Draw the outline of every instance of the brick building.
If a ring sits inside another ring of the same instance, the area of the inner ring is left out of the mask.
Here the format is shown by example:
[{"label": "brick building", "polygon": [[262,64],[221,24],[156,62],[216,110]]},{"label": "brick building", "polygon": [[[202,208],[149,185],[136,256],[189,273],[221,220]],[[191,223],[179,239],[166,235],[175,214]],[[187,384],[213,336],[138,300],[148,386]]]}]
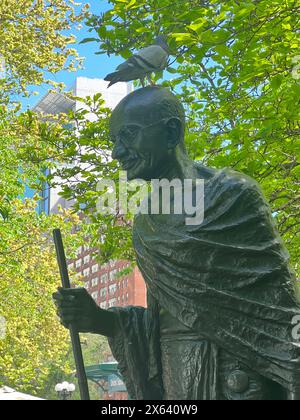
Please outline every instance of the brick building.
[{"label": "brick building", "polygon": [[84,286],[102,309],[106,309],[115,306],[126,306],[130,305],[139,306],[146,306],[146,289],[144,281],[136,266],[128,273],[130,265],[127,261],[111,261],[104,265],[100,265],[93,256],[95,250],[83,245],[78,249],[77,258],[73,261],[69,262],[69,267],[70,271],[75,271],[84,282]]}]

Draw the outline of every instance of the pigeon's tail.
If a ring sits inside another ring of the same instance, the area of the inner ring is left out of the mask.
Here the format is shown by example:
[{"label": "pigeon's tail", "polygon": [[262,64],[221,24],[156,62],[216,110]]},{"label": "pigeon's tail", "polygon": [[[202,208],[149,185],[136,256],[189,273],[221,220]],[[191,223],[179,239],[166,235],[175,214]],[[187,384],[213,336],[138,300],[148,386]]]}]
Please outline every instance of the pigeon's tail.
[{"label": "pigeon's tail", "polygon": [[108,88],[118,82],[122,81],[122,79],[118,70],[117,72],[111,73],[107,75],[104,79],[105,81],[109,81],[110,82],[107,88]]}]

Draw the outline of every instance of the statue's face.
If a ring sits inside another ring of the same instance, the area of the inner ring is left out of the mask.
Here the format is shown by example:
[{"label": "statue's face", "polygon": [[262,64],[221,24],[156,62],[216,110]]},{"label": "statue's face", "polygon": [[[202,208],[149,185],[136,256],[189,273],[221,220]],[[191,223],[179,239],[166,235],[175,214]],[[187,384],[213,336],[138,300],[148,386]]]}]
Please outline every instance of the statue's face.
[{"label": "statue's face", "polygon": [[114,144],[112,157],[120,162],[122,169],[127,171],[128,180],[139,179],[149,180],[159,178],[163,168],[170,154],[168,146],[168,137],[169,133],[167,120],[149,121],[141,110],[133,107],[122,109],[118,109],[112,114],[110,132],[112,141]]}]

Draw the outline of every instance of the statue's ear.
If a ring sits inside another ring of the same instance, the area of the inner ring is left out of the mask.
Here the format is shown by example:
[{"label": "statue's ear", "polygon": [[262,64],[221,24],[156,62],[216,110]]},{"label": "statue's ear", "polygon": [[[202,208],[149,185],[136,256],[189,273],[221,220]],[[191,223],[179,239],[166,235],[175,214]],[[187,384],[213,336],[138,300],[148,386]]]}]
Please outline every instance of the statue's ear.
[{"label": "statue's ear", "polygon": [[180,143],[182,130],[182,124],[179,118],[175,117],[171,117],[166,123],[166,124],[168,131],[168,136],[167,141],[168,149],[175,149],[178,144]]}]

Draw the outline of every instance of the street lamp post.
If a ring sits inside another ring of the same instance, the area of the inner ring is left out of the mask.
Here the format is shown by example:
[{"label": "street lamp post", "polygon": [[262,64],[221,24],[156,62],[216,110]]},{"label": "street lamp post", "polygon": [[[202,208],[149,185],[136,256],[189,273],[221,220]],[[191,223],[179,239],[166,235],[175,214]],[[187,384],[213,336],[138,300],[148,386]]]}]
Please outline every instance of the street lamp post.
[{"label": "street lamp post", "polygon": [[60,383],[55,386],[55,390],[58,394],[59,399],[64,400],[68,400],[70,399],[72,394],[75,390],[75,386],[73,383],[63,382],[64,383]]}]

